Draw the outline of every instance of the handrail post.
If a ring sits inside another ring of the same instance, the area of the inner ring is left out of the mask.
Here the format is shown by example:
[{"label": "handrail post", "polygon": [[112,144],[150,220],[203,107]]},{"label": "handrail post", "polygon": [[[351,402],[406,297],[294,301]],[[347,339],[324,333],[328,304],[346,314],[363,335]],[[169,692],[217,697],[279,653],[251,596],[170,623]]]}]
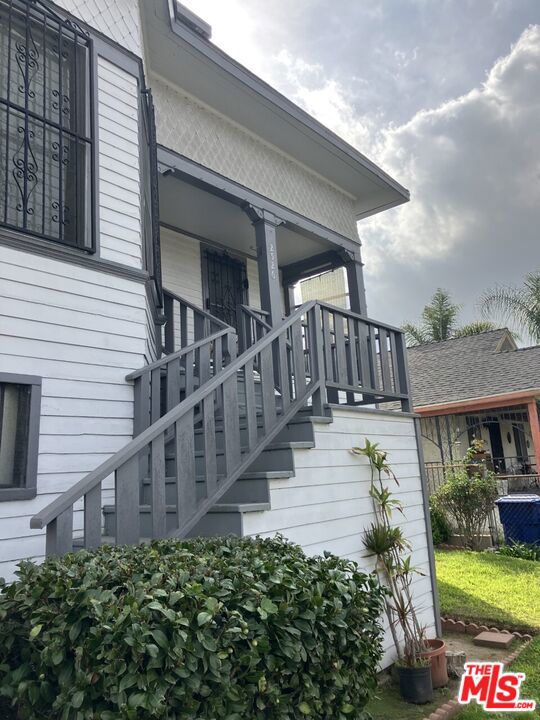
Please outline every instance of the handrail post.
[{"label": "handrail post", "polygon": [[323,342],[323,336],[321,324],[321,309],[319,305],[315,305],[308,313],[308,325],[310,332],[310,344],[313,348],[312,353],[312,381],[314,373],[319,383],[319,387],[314,393],[312,399],[312,406],[314,415],[323,416],[325,413],[325,407],[327,403],[327,397]]},{"label": "handrail post", "polygon": [[403,412],[412,412],[413,408],[410,393],[410,384],[408,370],[407,353],[404,333],[396,333],[395,341],[397,354],[396,361],[398,375],[401,392],[406,394],[406,398],[402,399],[401,403]]}]

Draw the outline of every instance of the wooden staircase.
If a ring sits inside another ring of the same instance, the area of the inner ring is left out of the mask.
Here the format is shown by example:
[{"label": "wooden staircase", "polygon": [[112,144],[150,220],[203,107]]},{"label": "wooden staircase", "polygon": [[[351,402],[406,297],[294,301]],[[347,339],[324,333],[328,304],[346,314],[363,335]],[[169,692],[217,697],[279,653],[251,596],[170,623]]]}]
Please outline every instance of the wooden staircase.
[{"label": "wooden staircase", "polygon": [[168,536],[242,534],[245,514],[269,510],[269,482],[276,478],[290,478],[294,473],[294,449],[314,447],[313,420],[332,422],[327,400],[359,404],[400,401],[405,410],[409,405],[402,331],[377,324],[343,310],[312,301],[303,305],[274,329],[248,308],[243,308],[244,328],[240,344],[233,329],[174,295],[168,294],[168,324],[165,332],[167,355],[126,377],[134,386],[135,408],[133,440],[31,519],[31,528],[47,528],[46,555],[65,553],[81,547],[90,549],[104,543],[130,544]]}]

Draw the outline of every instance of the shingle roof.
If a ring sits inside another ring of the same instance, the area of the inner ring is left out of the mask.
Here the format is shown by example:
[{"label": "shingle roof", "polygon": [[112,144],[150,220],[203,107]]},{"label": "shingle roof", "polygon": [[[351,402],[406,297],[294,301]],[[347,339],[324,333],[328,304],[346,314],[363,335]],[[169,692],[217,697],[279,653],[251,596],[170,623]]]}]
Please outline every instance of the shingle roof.
[{"label": "shingle roof", "polygon": [[516,349],[507,329],[499,329],[471,336],[417,346],[407,349],[414,407],[419,407],[481,397],[485,397],[534,388],[540,388],[540,346]]}]

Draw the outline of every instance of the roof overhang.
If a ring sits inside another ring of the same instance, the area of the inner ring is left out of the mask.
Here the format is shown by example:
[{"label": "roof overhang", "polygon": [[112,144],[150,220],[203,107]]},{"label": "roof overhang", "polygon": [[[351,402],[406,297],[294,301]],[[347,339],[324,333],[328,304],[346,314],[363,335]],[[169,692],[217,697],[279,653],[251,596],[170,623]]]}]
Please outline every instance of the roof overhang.
[{"label": "roof overhang", "polygon": [[508,406],[518,405],[533,401],[540,396],[540,388],[532,388],[524,390],[483,397],[466,399],[440,404],[417,407],[413,400],[414,411],[423,417],[431,417],[443,415],[448,415],[485,410]]},{"label": "roof overhang", "polygon": [[409,201],[409,192],[374,163],[277,91],[180,20],[176,0],[155,0],[142,3],[147,69],[177,86],[285,153],[350,195],[354,200],[357,220]]}]

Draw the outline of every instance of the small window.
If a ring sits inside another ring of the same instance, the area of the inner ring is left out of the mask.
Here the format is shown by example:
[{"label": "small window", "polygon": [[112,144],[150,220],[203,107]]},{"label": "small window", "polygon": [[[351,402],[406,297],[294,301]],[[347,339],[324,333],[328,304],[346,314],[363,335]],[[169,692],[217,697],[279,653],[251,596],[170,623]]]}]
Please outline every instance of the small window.
[{"label": "small window", "polygon": [[24,499],[35,496],[41,389],[41,382],[38,378],[5,374],[0,374],[0,500]]},{"label": "small window", "polygon": [[70,246],[92,249],[91,197],[92,147],[90,101],[90,39],[74,24],[58,16],[39,0],[0,0],[0,225]]}]

